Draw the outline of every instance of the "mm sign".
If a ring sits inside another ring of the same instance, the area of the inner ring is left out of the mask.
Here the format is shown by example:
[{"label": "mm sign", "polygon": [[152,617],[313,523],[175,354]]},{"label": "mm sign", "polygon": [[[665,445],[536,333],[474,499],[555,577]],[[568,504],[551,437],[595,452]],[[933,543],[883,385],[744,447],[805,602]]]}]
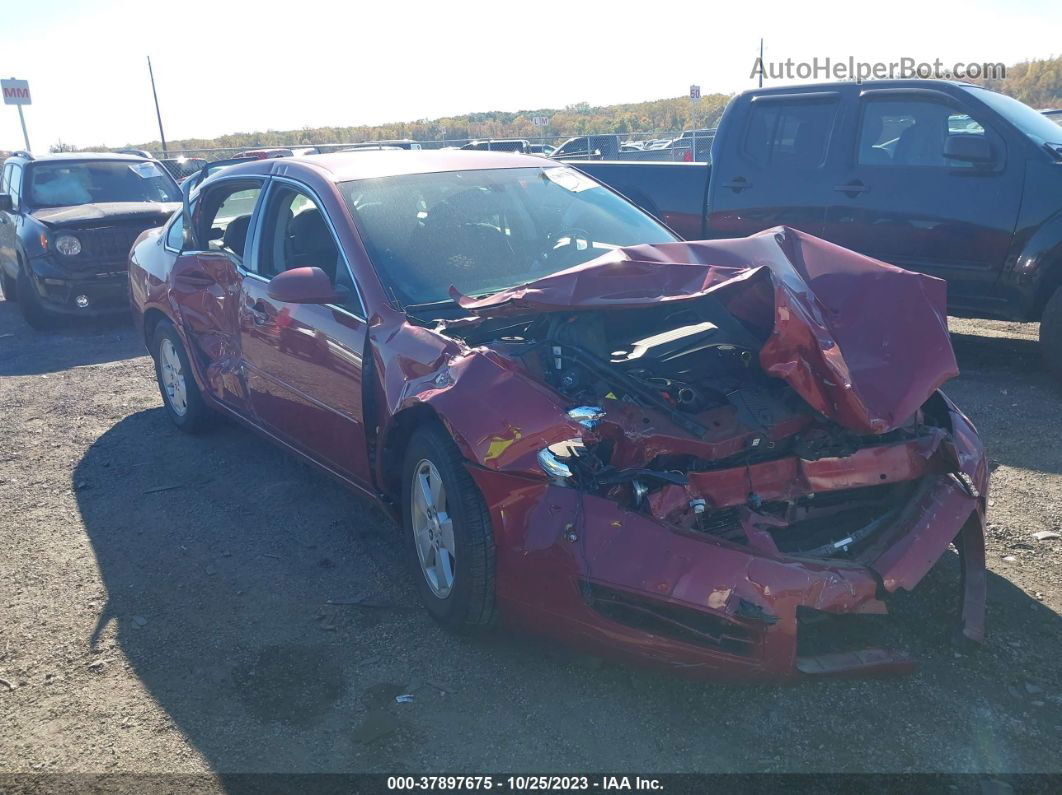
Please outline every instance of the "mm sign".
[{"label": "mm sign", "polygon": [[31,96],[28,81],[24,80],[10,79],[0,80],[0,89],[2,89],[4,104],[11,105],[27,105],[31,104]]}]

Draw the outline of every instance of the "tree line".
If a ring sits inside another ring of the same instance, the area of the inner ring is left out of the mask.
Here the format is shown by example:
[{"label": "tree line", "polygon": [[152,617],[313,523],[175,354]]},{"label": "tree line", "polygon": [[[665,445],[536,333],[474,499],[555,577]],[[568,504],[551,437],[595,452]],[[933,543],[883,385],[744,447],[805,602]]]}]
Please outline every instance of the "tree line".
[{"label": "tree line", "polygon": [[[707,94],[695,101],[686,96],[631,103],[600,106],[580,103],[560,109],[539,108],[513,112],[491,111],[431,119],[375,125],[318,127],[295,130],[235,133],[212,138],[190,138],[167,142],[170,152],[204,149],[277,147],[403,139],[423,141],[453,141],[490,138],[516,138],[555,140],[588,133],[614,133],[622,135],[683,130],[715,126],[732,94]],[[1006,68],[1006,77],[974,81],[989,88],[1014,97],[1035,108],[1062,107],[1062,57],[1022,62]],[[161,153],[161,143],[156,140],[126,146]],[[535,126],[535,117],[547,117],[548,126]],[[60,143],[65,150],[73,147]]]}]

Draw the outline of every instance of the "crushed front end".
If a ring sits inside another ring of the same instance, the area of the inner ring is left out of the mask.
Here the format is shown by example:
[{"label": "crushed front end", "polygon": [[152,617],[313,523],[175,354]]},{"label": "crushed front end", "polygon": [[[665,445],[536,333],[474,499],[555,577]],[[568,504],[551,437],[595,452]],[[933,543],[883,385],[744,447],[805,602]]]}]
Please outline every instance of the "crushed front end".
[{"label": "crushed front end", "polygon": [[937,281],[884,265],[791,230],[779,229],[744,240],[637,247],[490,299],[463,302],[471,317],[440,325],[439,332],[462,346],[422,398],[433,405],[465,450],[471,472],[492,514],[497,548],[497,597],[510,621],[584,647],[700,675],[771,679],[909,670],[911,658],[887,648],[854,648],[807,656],[798,655],[798,636],[809,614],[885,614],[890,593],[912,589],[954,542],[962,562],[961,632],[971,641],[983,640],[985,581],[983,530],[987,467],[976,431],[937,387],[955,372]]}]

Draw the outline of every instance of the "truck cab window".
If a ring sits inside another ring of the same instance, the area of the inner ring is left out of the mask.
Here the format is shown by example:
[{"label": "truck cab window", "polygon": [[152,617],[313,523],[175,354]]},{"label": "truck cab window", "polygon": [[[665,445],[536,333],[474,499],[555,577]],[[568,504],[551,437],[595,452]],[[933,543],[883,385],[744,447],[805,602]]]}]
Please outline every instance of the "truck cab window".
[{"label": "truck cab window", "polygon": [[822,166],[837,113],[838,103],[834,101],[816,102],[801,101],[797,102],[769,102],[753,104],[745,134],[743,148],[746,155],[761,166],[770,165],[785,168],[816,168]]},{"label": "truck cab window", "polygon": [[946,103],[922,99],[905,99],[886,101],[873,100],[863,103],[858,148],[858,164],[863,165],[934,167],[948,168],[967,167],[973,164],[948,159],[943,156],[945,140],[950,135],[985,137],[989,135],[980,123]]}]

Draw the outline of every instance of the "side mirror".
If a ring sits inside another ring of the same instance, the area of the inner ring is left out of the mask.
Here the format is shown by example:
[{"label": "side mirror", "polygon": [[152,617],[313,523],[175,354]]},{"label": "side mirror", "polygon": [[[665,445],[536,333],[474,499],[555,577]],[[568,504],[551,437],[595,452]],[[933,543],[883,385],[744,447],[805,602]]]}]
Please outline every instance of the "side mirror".
[{"label": "side mirror", "polygon": [[288,270],[277,275],[270,280],[267,290],[269,297],[277,302],[303,304],[317,304],[340,303],[342,299],[326,273],[320,267],[301,267]]},{"label": "side mirror", "polygon": [[990,163],[993,159],[992,149],[988,140],[982,135],[953,134],[946,137],[942,156],[947,159],[973,163]]},{"label": "side mirror", "polygon": [[13,208],[13,202],[11,194],[0,194],[0,212],[11,212]]}]

